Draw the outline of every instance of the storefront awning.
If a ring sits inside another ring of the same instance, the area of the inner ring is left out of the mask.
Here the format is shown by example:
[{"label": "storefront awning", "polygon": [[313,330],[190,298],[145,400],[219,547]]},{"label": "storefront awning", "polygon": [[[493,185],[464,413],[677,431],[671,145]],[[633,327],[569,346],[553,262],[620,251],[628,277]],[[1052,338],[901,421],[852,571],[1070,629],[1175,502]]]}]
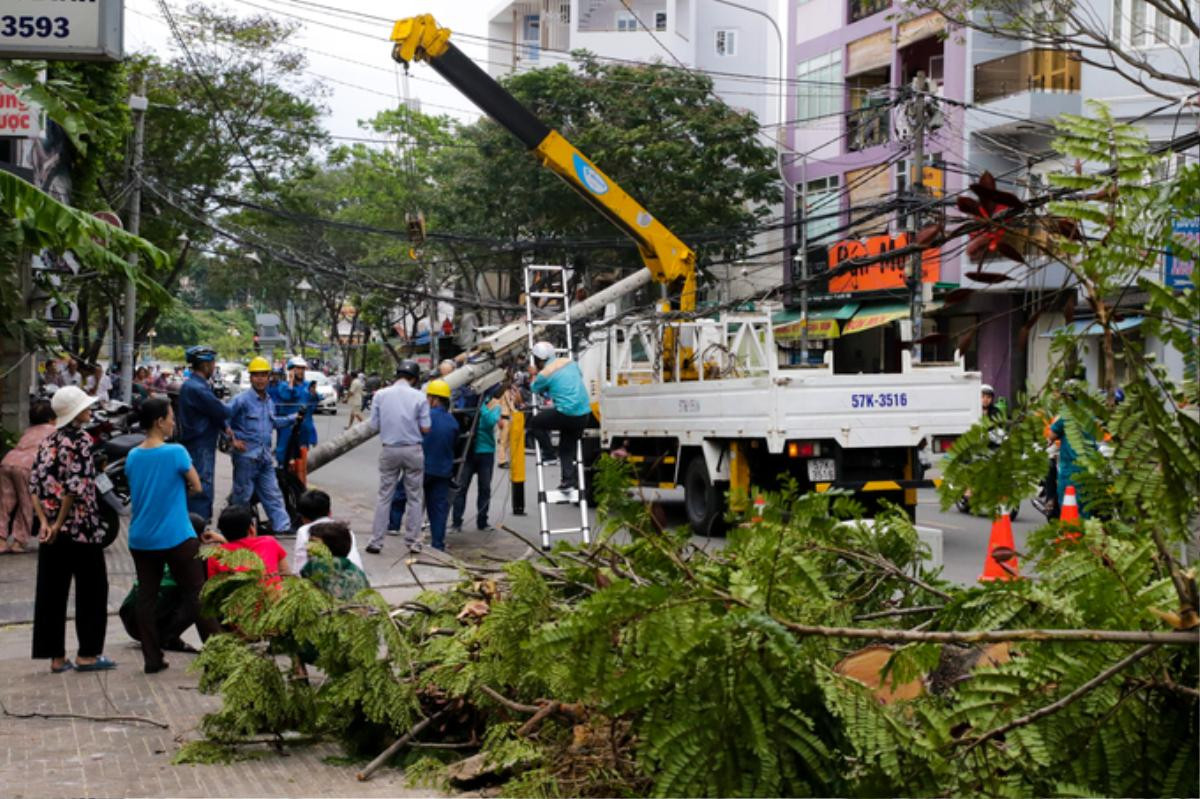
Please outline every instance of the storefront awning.
[{"label": "storefront awning", "polygon": [[843,326],[842,335],[849,335],[877,327],[908,316],[911,312],[909,303],[883,303],[865,305]]},{"label": "storefront awning", "polygon": [[[810,309],[808,313],[808,337],[812,340],[837,338],[840,334],[839,321],[851,318],[859,307],[859,303],[846,303],[840,306]],[[804,323],[800,318],[800,310],[793,309],[785,313],[774,317],[777,323],[774,328],[774,336],[777,341],[786,342],[799,341],[803,335]]]},{"label": "storefront awning", "polygon": [[[1075,321],[1069,324],[1053,329],[1041,334],[1040,338],[1051,338],[1055,336],[1061,331],[1065,331],[1070,335],[1075,337],[1088,336],[1098,336],[1103,334],[1103,328],[1099,323],[1089,319]],[[1138,316],[1131,316],[1116,322],[1113,326],[1114,331],[1123,331],[1137,327],[1144,321],[1144,317]]]}]

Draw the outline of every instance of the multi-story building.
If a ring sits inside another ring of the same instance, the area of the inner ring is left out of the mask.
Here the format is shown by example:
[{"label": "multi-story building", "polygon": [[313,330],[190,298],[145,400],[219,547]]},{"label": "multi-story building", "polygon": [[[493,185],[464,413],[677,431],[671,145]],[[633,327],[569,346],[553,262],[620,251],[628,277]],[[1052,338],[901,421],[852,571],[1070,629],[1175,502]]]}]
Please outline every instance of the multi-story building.
[{"label": "multi-story building", "polygon": [[[761,141],[772,146],[778,141],[786,93],[779,90],[786,38],[776,8],[779,0],[738,0],[737,4],[718,0],[503,0],[489,14],[487,68],[494,77],[569,60],[570,51],[584,49],[603,59],[664,63],[708,72],[714,80],[714,93],[732,108],[753,113],[762,124]],[[735,265],[718,297],[745,295],[780,283],[785,259],[777,252],[783,245],[783,234],[777,230],[757,236],[751,250],[765,255],[748,258],[744,268]]]},{"label": "multi-story building", "polygon": [[[1119,119],[1138,120],[1156,142],[1177,136],[1180,105],[1163,108],[1163,100],[1111,71],[1076,60],[1070,52],[1035,47],[973,31],[947,31],[938,15],[913,17],[911,9],[883,0],[807,0],[792,8],[795,37],[787,72],[795,82],[789,103],[790,145],[798,154],[788,168],[788,212],[796,221],[793,245],[805,242],[806,268],[813,274],[856,254],[873,254],[901,242],[911,223],[905,212],[917,200],[905,190],[911,185],[912,119],[903,90],[919,70],[929,76],[939,112],[924,140],[926,202],[962,190],[986,170],[996,177],[1000,188],[1023,196],[1043,190],[1045,174],[1067,166],[1051,159],[1052,120],[1063,113],[1085,113],[1085,98],[1108,101]],[[1066,323],[1060,313],[1067,274],[1062,265],[1029,260],[1031,268],[997,258],[981,268],[1011,277],[1000,284],[974,279],[981,267],[961,255],[962,241],[948,244],[925,262],[925,278],[931,285],[922,332],[943,334],[924,346],[923,359],[948,359],[956,349],[1003,395],[1040,385],[1048,367],[1050,331]],[[899,364],[909,299],[904,263],[885,262],[829,282],[829,287],[811,292],[810,359],[830,348],[846,370],[887,370]],[[1198,48],[1177,23],[1156,22],[1146,0],[1090,0],[1097,18],[1111,20],[1118,40],[1168,61]],[[1081,362],[1093,384],[1103,382],[1094,348],[1081,348]],[[943,305],[942,301],[953,288],[975,289],[967,301]],[[1180,358],[1155,341],[1146,344],[1169,362]],[[1169,95],[1181,92],[1161,83],[1154,86]],[[1187,65],[1176,60],[1173,67],[1187,75]]]},{"label": "multi-story building", "polygon": [[[792,156],[784,172],[789,186],[787,212],[796,222],[792,239],[798,253],[793,275],[815,274],[856,255],[875,254],[906,245],[911,222],[904,212],[916,166],[912,160],[915,120],[903,89],[920,73],[930,80],[927,107],[940,113],[926,115],[925,158],[922,180],[933,197],[962,187],[961,103],[966,96],[966,47],[958,38],[945,36],[944,19],[934,13],[908,19],[886,0],[806,0],[791,7],[796,38],[788,58],[788,74],[793,82],[788,104]],[[909,317],[909,295],[905,278],[910,259],[898,258],[829,281],[828,286],[811,293],[808,358],[817,361],[824,350],[834,350],[836,369],[852,371],[888,371],[900,365],[903,321]],[[937,309],[941,291],[959,281],[960,263],[948,250],[928,253],[923,260],[928,311]],[[956,333],[962,325],[953,316],[928,315],[925,332]],[[949,358],[951,349],[945,343],[925,346],[925,360]],[[796,325],[785,338],[796,338]]]},{"label": "multi-story building", "polygon": [[[1054,118],[1063,114],[1088,115],[1088,100],[1104,101],[1118,120],[1135,123],[1145,130],[1152,144],[1165,144],[1196,125],[1197,108],[1165,101],[1164,96],[1187,100],[1181,86],[1153,78],[1148,70],[1137,70],[1142,86],[1096,63],[1094,51],[1087,60],[1076,58],[1074,52],[1036,47],[1020,41],[974,33],[967,38],[971,106],[964,118],[966,164],[974,175],[986,170],[997,176],[1000,187],[1025,197],[1045,190],[1047,174],[1074,166],[1050,157]],[[962,285],[980,289],[991,299],[992,320],[985,327],[998,329],[998,336],[1012,334],[1039,310],[1022,347],[1013,347],[1008,370],[1016,387],[1040,388],[1048,371],[1053,330],[1064,326],[1062,288],[1069,278],[1063,265],[1029,254],[1032,270],[1004,260],[987,268],[1012,274],[1011,288],[999,291],[964,278]],[[1090,12],[1130,54],[1165,74],[1194,74],[1200,45],[1184,25],[1169,19],[1145,0],[1089,0]],[[1132,289],[1119,298],[1127,313],[1117,347],[1133,346],[1153,354],[1177,376],[1184,372],[1183,356],[1156,338],[1141,336],[1138,311],[1146,297]],[[1078,350],[1079,367],[1093,386],[1108,383],[1094,337],[1101,332],[1085,317],[1071,322],[1083,337]],[[1162,274],[1163,262],[1151,259],[1144,275],[1157,280]],[[1169,157],[1167,171],[1187,157],[1196,158],[1197,148]],[[1126,360],[1118,358],[1115,383],[1123,383]],[[986,369],[1000,372],[1004,362],[980,364]]]}]

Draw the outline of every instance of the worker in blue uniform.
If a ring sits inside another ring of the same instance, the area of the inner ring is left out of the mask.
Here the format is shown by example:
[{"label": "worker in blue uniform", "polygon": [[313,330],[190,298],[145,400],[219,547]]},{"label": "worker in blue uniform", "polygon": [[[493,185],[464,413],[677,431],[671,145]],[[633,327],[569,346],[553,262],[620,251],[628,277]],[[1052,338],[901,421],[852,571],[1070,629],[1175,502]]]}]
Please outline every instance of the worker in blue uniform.
[{"label": "worker in blue uniform", "polygon": [[274,431],[290,426],[295,419],[295,415],[278,415],[267,389],[270,376],[270,366],[264,357],[256,357],[250,363],[247,370],[250,374],[251,390],[242,392],[231,403],[233,478],[232,504],[249,504],[254,493],[267,513],[273,533],[288,533],[291,528],[291,522],[277,478],[272,440]]},{"label": "worker in blue uniform", "polygon": [[285,465],[300,481],[301,485],[307,485],[307,459],[309,448],[317,443],[317,435],[314,418],[319,401],[315,382],[304,379],[308,365],[304,358],[297,356],[287,362],[287,380],[275,384],[270,390],[277,414],[286,415],[296,414],[303,410],[306,416],[299,427],[300,440],[296,456],[290,460],[287,455],[292,429],[288,427],[281,429],[278,434],[275,454],[277,462]]},{"label": "worker in blue uniform", "polygon": [[207,521],[211,519],[214,496],[215,461],[218,437],[221,432],[230,433],[231,408],[217,397],[210,382],[215,366],[216,352],[210,347],[199,345],[188,348],[186,354],[191,373],[180,389],[178,404],[178,429],[177,438],[187,450],[200,478],[202,491],[187,498],[188,512],[197,514]]}]

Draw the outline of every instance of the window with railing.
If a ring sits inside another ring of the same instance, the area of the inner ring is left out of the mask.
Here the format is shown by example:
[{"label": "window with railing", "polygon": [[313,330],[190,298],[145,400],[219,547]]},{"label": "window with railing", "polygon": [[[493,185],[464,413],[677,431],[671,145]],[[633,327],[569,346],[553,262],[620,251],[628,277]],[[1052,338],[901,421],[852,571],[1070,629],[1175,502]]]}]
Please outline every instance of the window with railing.
[{"label": "window with railing", "polygon": [[848,7],[848,13],[849,21],[854,22],[884,11],[890,8],[891,4],[891,0],[849,0]]},{"label": "window with railing", "polygon": [[1036,48],[978,64],[974,69],[974,103],[987,102],[1023,92],[1033,91],[1048,92],[1078,92],[1080,88],[1080,63],[1077,52],[1071,51]]}]

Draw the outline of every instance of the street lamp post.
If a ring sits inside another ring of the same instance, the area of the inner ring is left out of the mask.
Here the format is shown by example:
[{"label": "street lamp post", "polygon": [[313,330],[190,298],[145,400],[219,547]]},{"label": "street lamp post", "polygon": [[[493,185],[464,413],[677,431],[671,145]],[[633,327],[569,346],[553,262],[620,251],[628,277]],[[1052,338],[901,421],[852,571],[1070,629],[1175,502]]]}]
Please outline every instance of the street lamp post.
[{"label": "street lamp post", "polygon": [[314,287],[303,277],[300,282],[296,284],[295,289],[300,292],[300,307],[297,314],[299,333],[299,353],[301,357],[305,357],[305,339],[304,312],[308,294]]}]

